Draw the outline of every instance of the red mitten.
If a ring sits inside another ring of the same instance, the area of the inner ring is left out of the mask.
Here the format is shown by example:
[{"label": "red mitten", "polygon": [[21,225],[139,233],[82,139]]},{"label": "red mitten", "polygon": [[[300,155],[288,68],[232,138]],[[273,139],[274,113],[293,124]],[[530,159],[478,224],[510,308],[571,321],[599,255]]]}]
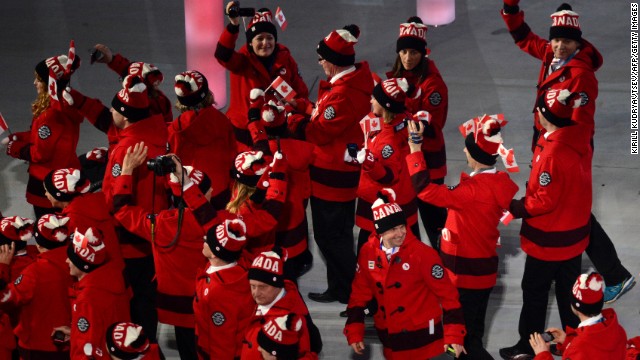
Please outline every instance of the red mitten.
[{"label": "red mitten", "polygon": [[10,141],[8,142],[6,151],[7,155],[11,156],[11,157],[24,160],[28,160],[22,154],[23,154],[23,150],[25,150],[31,145],[28,143],[23,141],[17,140],[13,140],[15,141]]},{"label": "red mitten", "polygon": [[365,170],[369,170],[372,169],[375,164],[375,160],[376,160],[374,156],[370,151],[369,149],[363,148],[358,152],[357,157],[357,161],[362,165]]},{"label": "red mitten", "polygon": [[97,162],[104,163],[107,161],[108,155],[108,149],[105,147],[99,147],[87,152],[86,157],[87,160]]}]

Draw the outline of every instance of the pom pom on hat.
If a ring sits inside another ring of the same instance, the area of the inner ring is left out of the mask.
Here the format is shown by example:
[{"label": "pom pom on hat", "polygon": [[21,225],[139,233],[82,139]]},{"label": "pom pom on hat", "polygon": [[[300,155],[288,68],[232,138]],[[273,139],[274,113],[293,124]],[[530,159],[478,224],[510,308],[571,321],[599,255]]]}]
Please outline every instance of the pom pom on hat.
[{"label": "pom pom on hat", "polygon": [[127,75],[122,82],[123,87],[114,97],[112,101],[112,107],[119,113],[125,117],[131,122],[139,121],[150,116],[147,86],[145,85],[142,77],[135,75]]},{"label": "pom pom on hat", "polygon": [[404,49],[413,49],[425,55],[426,53],[427,41],[426,37],[428,28],[419,17],[413,16],[408,19],[406,23],[400,24],[399,36],[396,43],[396,52],[399,52]]},{"label": "pom pom on hat", "polygon": [[556,38],[565,38],[574,40],[578,42],[582,40],[581,36],[582,34],[579,22],[579,16],[576,12],[572,11],[572,7],[568,3],[564,3],[557,9],[558,10],[549,16],[552,18],[552,24],[550,30],[549,40]]},{"label": "pom pom on hat", "polygon": [[251,280],[256,280],[272,286],[280,288],[284,287],[284,264],[287,259],[287,251],[284,249],[276,246],[270,251],[259,254],[253,261],[248,273],[248,278]]},{"label": "pom pom on hat", "polygon": [[234,163],[234,168],[232,168],[232,177],[234,178],[242,184],[255,187],[261,176],[267,169],[268,165],[264,159],[262,151],[249,151],[238,154]]},{"label": "pom pom on hat", "polygon": [[67,254],[69,259],[77,268],[86,273],[88,273],[94,270],[106,262],[106,250],[104,242],[102,240],[102,234],[97,228],[89,227],[83,235],[77,228],[73,236],[73,241],[68,245]]},{"label": "pom pom on hat", "polygon": [[547,120],[558,127],[562,127],[570,125],[572,122],[573,111],[581,105],[582,98],[579,94],[573,93],[566,89],[549,89],[538,98],[537,106],[540,111]]},{"label": "pom pom on hat", "polygon": [[390,188],[384,188],[377,193],[378,198],[372,205],[372,209],[376,233],[380,235],[389,230],[399,225],[406,225],[406,216],[403,210],[396,202],[396,193]]},{"label": "pom pom on hat", "polygon": [[151,87],[156,87],[160,85],[164,80],[164,76],[156,66],[152,64],[143,62],[134,62],[129,65],[126,75],[131,75],[138,76],[142,78],[146,86]]},{"label": "pom pom on hat", "polygon": [[276,318],[272,318],[263,325],[258,334],[257,339],[258,345],[268,353],[280,359],[293,359],[298,358],[298,346],[299,332],[302,326],[302,319],[294,313],[290,313]]},{"label": "pom pom on hat", "polygon": [[355,63],[355,51],[354,47],[358,40],[360,33],[359,26],[351,24],[346,26],[342,29],[335,30],[318,43],[317,53],[325,60],[335,65],[344,67],[352,65]]},{"label": "pom pom on hat", "polygon": [[45,190],[55,199],[59,201],[69,202],[70,201],[77,196],[88,192],[91,184],[82,171],[74,168],[66,168],[50,171],[45,177],[44,182],[43,180]]},{"label": "pom pom on hat", "polygon": [[205,238],[205,240],[213,254],[217,257],[229,263],[237,261],[246,243],[246,225],[242,220],[238,219],[226,220],[225,222],[209,229]]},{"label": "pom pom on hat", "polygon": [[495,164],[498,157],[498,151],[503,141],[500,131],[501,127],[499,122],[497,120],[487,116],[485,116],[480,118],[479,122],[476,125],[476,130],[473,132],[468,134],[465,140],[465,145],[468,152],[471,157],[478,162],[485,165],[492,166]]},{"label": "pom pom on hat", "polygon": [[[273,23],[271,11],[267,8],[260,8],[254,15],[246,29],[246,33],[247,43],[251,43],[252,39],[259,34],[265,32],[270,34],[274,36],[276,43],[277,41],[277,29]],[[251,46],[248,47],[251,49]]]},{"label": "pom pom on hat", "polygon": [[15,251],[19,251],[25,249],[27,244],[27,241],[32,238],[34,230],[34,221],[31,219],[18,216],[13,216],[9,217],[5,217],[0,220],[0,245],[8,245],[14,242]]},{"label": "pom pom on hat", "polygon": [[394,78],[383,81],[374,87],[373,94],[374,97],[382,107],[391,112],[396,114],[401,113],[406,109],[405,104],[406,98],[414,98],[419,96],[420,92],[404,78]]},{"label": "pom pom on hat", "polygon": [[604,281],[600,274],[595,272],[592,272],[588,274],[581,274],[577,279],[572,289],[573,300],[572,303],[575,309],[586,315],[596,315],[600,313],[603,307],[604,301]]},{"label": "pom pom on hat", "polygon": [[136,324],[128,322],[119,322],[111,325],[107,328],[106,337],[106,342],[108,353],[122,360],[131,360],[138,359],[142,355],[147,352],[150,347],[150,343],[142,327]]},{"label": "pom pom on hat", "polygon": [[191,107],[196,106],[206,99],[209,92],[208,82],[205,76],[200,72],[193,70],[189,70],[176,75],[174,89],[180,103],[183,105]]},{"label": "pom pom on hat", "polygon": [[55,214],[46,214],[38,219],[37,225],[35,228],[35,239],[37,244],[49,250],[66,245],[69,235],[69,231],[67,224],[70,219],[69,217]]}]

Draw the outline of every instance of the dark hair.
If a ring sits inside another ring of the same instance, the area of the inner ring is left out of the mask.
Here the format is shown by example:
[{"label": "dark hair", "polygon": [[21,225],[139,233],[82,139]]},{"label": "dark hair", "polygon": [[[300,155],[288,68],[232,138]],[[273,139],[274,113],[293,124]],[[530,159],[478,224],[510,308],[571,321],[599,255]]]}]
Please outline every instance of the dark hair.
[{"label": "dark hair", "polygon": [[[428,59],[425,57],[423,57],[418,65],[414,69],[410,70],[406,70],[418,76],[418,83],[420,83],[427,77],[428,73]],[[403,71],[405,71],[401,61],[399,53],[396,58],[395,62],[392,68],[392,75],[391,77],[395,78],[399,78],[403,77]]]}]

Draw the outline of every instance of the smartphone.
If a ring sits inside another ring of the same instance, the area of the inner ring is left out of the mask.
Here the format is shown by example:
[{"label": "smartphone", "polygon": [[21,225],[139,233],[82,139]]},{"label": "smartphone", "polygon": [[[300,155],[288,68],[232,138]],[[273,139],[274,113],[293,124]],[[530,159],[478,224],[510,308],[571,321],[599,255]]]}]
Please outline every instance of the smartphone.
[{"label": "smartphone", "polygon": [[99,50],[95,48],[89,50],[91,55],[90,56],[90,64],[93,64],[94,62],[102,60],[103,56],[104,58],[104,53],[103,53]]},{"label": "smartphone", "polygon": [[550,332],[545,332],[541,334],[542,339],[546,342],[550,342],[553,341],[554,337],[552,333]]},{"label": "smartphone", "polygon": [[456,357],[456,352],[454,348],[452,346],[448,345],[446,349],[445,354],[446,354],[448,358],[455,359]]}]

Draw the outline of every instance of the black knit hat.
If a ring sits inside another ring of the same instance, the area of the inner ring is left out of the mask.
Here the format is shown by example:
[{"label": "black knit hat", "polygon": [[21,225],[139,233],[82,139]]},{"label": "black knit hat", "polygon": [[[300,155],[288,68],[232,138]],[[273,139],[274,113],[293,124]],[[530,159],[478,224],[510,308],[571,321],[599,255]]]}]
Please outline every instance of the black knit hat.
[{"label": "black knit hat", "polygon": [[127,75],[122,82],[123,87],[114,97],[111,104],[116,111],[128,119],[129,122],[135,122],[146,118],[150,116],[148,92],[147,88],[142,77],[134,75]]},{"label": "black knit hat", "polygon": [[282,288],[284,287],[284,264],[287,258],[287,253],[285,249],[276,246],[271,251],[263,252],[256,257],[252,263],[251,267],[248,272],[248,278],[251,280],[256,280],[275,287]]},{"label": "black knit hat", "polygon": [[262,8],[257,11],[247,27],[246,32],[247,44],[250,44],[253,38],[259,34],[265,32],[270,34],[274,36],[275,41],[277,42],[277,30],[275,26],[272,21],[272,15],[271,11],[267,8]]},{"label": "black knit hat", "polygon": [[481,149],[479,145],[475,142],[475,138],[474,133],[469,133],[465,139],[465,146],[471,157],[476,161],[480,163],[485,165],[492,166],[497,162],[498,154],[490,154]]},{"label": "black knit hat", "polygon": [[596,315],[600,313],[603,307],[604,301],[604,293],[603,291],[605,287],[603,279],[599,273],[593,272],[587,274],[581,274],[577,279],[572,288],[572,306],[580,312],[586,315]]},{"label": "black knit hat", "polygon": [[406,23],[400,24],[400,29],[399,36],[396,43],[396,52],[398,53],[404,49],[413,49],[425,55],[426,54],[427,40],[426,42],[427,27],[418,16],[413,16],[408,19]]},{"label": "black knit hat", "polygon": [[257,336],[258,345],[267,352],[278,359],[294,359],[298,358],[299,344],[299,332],[302,327],[302,321],[300,317],[293,312],[283,316],[269,319],[261,328]]},{"label": "black knit hat", "polygon": [[51,171],[44,178],[43,182],[45,190],[55,199],[59,201],[68,202],[80,195],[89,191],[91,183],[89,181],[81,170],[73,168],[65,168]]},{"label": "black knit hat", "polygon": [[238,260],[246,243],[246,225],[242,220],[238,219],[231,220],[227,219],[224,223],[220,224],[209,229],[206,236],[206,241],[212,253],[218,258],[226,262],[230,263]]},{"label": "black knit hat", "polygon": [[372,209],[376,233],[380,235],[393,228],[400,225],[406,225],[406,216],[403,210],[396,202],[396,196],[394,191],[389,188],[384,188],[377,193],[378,198],[372,205]]},{"label": "black knit hat", "polygon": [[118,323],[114,323],[107,328],[106,335],[106,343],[107,349],[111,355],[115,356],[119,359],[126,360],[132,360],[137,359],[149,349],[150,343],[141,326],[128,322],[122,322]]},{"label": "black knit hat", "polygon": [[[44,59],[35,66],[35,71],[40,79],[45,82],[48,82],[50,69],[55,75],[56,79],[60,79],[64,73],[64,71],[68,58],[65,54]],[[73,62],[71,69],[75,70],[79,68],[81,62],[80,57],[76,55]]]},{"label": "black knit hat", "polygon": [[325,60],[332,64],[343,67],[353,65],[355,62],[355,52],[354,47],[358,40],[360,33],[359,26],[351,24],[352,25],[347,25],[340,29],[333,31],[319,42],[317,49],[317,53]]},{"label": "black knit hat", "polygon": [[174,90],[177,96],[179,102],[183,105],[190,107],[196,106],[206,99],[209,92],[208,82],[205,76],[197,70],[189,70],[176,75],[175,79]]},{"label": "black knit hat", "polygon": [[568,3],[564,3],[559,7],[558,7],[555,13],[551,14],[552,24],[549,35],[549,40],[556,38],[565,38],[574,40],[580,42],[582,39],[582,33],[578,19],[579,15],[572,11],[572,7]]},{"label": "black knit hat", "polygon": [[379,83],[374,87],[373,96],[383,108],[395,114],[403,113],[406,109],[405,104],[406,99],[413,96],[416,90],[414,86],[408,82],[405,78],[392,78]]},{"label": "black knit hat", "polygon": [[34,234],[35,240],[38,245],[49,250],[61,247],[67,245],[69,237],[69,230],[66,224],[69,222],[70,218],[66,216],[54,214],[46,214],[38,219]]}]

